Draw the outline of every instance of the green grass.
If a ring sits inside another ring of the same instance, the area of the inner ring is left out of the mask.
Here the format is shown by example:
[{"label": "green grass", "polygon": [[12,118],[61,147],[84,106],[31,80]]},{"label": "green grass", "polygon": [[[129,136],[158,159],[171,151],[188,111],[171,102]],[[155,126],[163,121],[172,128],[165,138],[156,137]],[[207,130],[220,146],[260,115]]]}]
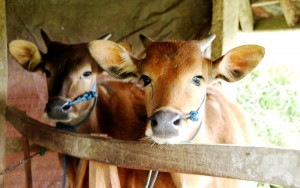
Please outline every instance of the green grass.
[{"label": "green grass", "polygon": [[300,74],[296,72],[298,71],[296,66],[274,65],[273,67],[267,68],[258,68],[240,82],[237,91],[237,99],[239,103],[250,117],[252,123],[255,127],[259,136],[265,141],[278,146],[289,146],[290,144],[291,135],[299,134],[300,138],[300,86],[299,82],[300,80]]}]

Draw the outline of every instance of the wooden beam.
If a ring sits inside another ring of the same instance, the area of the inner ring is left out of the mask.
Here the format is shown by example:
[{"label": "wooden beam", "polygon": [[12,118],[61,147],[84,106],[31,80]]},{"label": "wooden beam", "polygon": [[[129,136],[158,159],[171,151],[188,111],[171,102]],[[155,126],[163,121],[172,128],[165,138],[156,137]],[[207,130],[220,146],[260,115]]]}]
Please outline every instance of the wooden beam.
[{"label": "wooden beam", "polygon": [[234,41],[235,41],[237,33],[238,33],[239,25],[239,0],[213,0],[213,10],[212,23],[211,32],[215,34],[216,34],[216,38],[212,44],[212,59],[214,59],[220,57],[225,52],[231,48]]},{"label": "wooden beam", "polygon": [[226,145],[191,145],[187,144],[177,145],[153,145],[153,143],[144,142],[124,141],[101,138],[94,136],[63,131],[42,123],[38,122],[27,116],[14,107],[8,107],[6,116],[8,121],[23,135],[33,142],[40,145],[55,151],[84,159],[91,160],[127,168],[173,172],[177,172],[239,179],[276,184],[291,187],[300,187],[300,150],[296,150],[280,148],[250,147],[246,147]]},{"label": "wooden beam", "polygon": [[261,1],[257,1],[251,4],[252,7],[259,7],[271,5],[278,4],[279,2],[279,0],[259,0]]},{"label": "wooden beam", "polygon": [[[6,122],[5,117],[7,93],[7,74],[8,76],[7,69],[7,40],[6,21],[6,17],[5,0],[0,0],[0,149],[0,170],[4,169],[5,168],[5,164],[6,138]],[[0,176],[0,188],[4,187],[4,176]]]},{"label": "wooden beam", "polygon": [[254,23],[254,19],[252,9],[250,4],[250,0],[240,0],[239,3],[239,20],[242,31],[246,32],[250,32],[253,31]]},{"label": "wooden beam", "polygon": [[[31,160],[30,160],[26,163],[25,164],[25,187],[28,188],[32,188],[32,177],[31,164]],[[30,156],[29,140],[25,137],[23,137],[24,153],[24,158],[29,158]]]},{"label": "wooden beam", "polygon": [[[22,137],[6,137],[6,153],[12,153],[23,152],[24,150],[23,140]],[[39,146],[35,144],[29,143],[29,147],[31,152],[36,152],[40,151],[40,146]]]},{"label": "wooden beam", "polygon": [[282,11],[287,23],[289,27],[294,27],[297,23],[299,19],[299,16],[293,2],[291,1],[293,0],[279,0]]}]

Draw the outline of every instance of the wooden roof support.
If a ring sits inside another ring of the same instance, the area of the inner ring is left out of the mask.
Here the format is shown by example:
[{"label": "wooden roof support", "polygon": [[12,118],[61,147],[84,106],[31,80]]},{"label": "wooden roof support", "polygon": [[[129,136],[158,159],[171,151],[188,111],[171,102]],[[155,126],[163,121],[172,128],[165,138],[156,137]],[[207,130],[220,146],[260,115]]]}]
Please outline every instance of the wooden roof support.
[{"label": "wooden roof support", "polygon": [[[5,0],[0,0],[0,149],[0,170],[3,170],[5,167],[6,135],[6,123],[5,116],[6,110],[7,88],[7,77],[8,73],[7,66],[7,40],[6,21],[6,17]],[[4,176],[0,176],[0,188],[4,188]]]},{"label": "wooden roof support", "polygon": [[6,116],[8,121],[12,123],[15,128],[35,144],[39,144],[52,150],[84,159],[96,161],[127,168],[132,168],[148,170],[155,170],[171,172],[178,172],[194,174],[201,174],[211,176],[224,177],[277,184],[289,187],[300,187],[300,150],[277,148],[253,147],[247,147],[224,145],[192,145],[188,144],[176,145],[154,145],[151,143],[145,142],[123,141],[111,139],[107,139],[85,134],[78,134],[55,129],[55,128],[38,122],[28,117],[17,109],[12,107],[8,107]]},{"label": "wooden roof support", "polygon": [[261,1],[257,1],[251,4],[252,7],[258,7],[272,5],[280,3],[279,2],[279,0],[259,0]]},{"label": "wooden roof support", "polygon": [[250,0],[240,0],[239,3],[239,20],[242,31],[249,32],[253,31],[254,23],[254,19],[252,9],[250,4]]},{"label": "wooden roof support", "polygon": [[236,38],[237,33],[239,28],[239,0],[213,0],[213,8],[212,23],[211,32],[215,34],[216,34],[216,38],[212,44],[212,59],[218,58],[219,57],[230,48],[232,47],[232,44]]},{"label": "wooden roof support", "polygon": [[293,0],[279,0],[282,11],[287,23],[289,27],[294,27],[297,23],[299,19],[299,16],[295,6],[294,5],[292,1]]}]

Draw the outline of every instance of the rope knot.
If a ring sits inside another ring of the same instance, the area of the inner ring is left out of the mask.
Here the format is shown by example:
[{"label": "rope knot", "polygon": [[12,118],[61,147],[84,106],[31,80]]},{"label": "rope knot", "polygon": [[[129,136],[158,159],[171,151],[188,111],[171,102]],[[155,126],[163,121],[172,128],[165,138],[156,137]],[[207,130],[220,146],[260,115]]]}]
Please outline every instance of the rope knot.
[{"label": "rope knot", "polygon": [[192,111],[188,114],[190,115],[190,119],[193,121],[198,121],[199,117],[199,115],[197,111]]},{"label": "rope knot", "polygon": [[98,97],[98,96],[97,92],[93,91],[88,91],[90,92],[85,93],[84,98],[89,101],[93,99],[94,98]]}]

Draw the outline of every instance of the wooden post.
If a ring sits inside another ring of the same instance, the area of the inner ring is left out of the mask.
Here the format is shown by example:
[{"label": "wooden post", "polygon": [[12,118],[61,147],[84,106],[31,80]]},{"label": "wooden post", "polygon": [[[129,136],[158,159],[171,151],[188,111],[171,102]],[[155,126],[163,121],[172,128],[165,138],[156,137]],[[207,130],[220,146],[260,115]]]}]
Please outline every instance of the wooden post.
[{"label": "wooden post", "polygon": [[79,188],[83,187],[83,182],[86,172],[88,164],[88,160],[80,159],[77,169],[76,173],[75,182],[75,188]]},{"label": "wooden post", "polygon": [[216,38],[212,44],[212,59],[218,58],[219,57],[232,46],[237,34],[239,26],[239,0],[213,0],[213,10],[212,23],[212,27],[211,29],[212,33],[216,34]]},{"label": "wooden post", "polygon": [[118,175],[118,171],[116,166],[106,164],[93,161],[89,161],[89,188],[98,188],[96,187],[108,188],[112,187],[116,188],[120,188],[120,183]]},{"label": "wooden post", "polygon": [[239,3],[239,20],[241,27],[242,31],[249,32],[253,31],[254,23],[254,19],[252,9],[250,4],[250,0],[240,0]]},{"label": "wooden post", "polygon": [[297,24],[299,17],[299,15],[297,13],[296,8],[293,3],[292,0],[280,0],[279,3],[280,1],[280,5],[282,9],[282,11],[283,13],[287,23],[289,27],[293,27]]},{"label": "wooden post", "polygon": [[[6,141],[6,123],[5,116],[6,110],[7,88],[7,74],[8,76],[7,69],[7,40],[6,21],[6,17],[5,0],[0,0],[0,149],[0,170],[4,169],[6,160],[5,161]],[[4,188],[4,176],[0,176],[0,188]]]},{"label": "wooden post", "polygon": [[[25,187],[28,188],[32,188],[32,179],[31,164],[31,160],[30,160],[26,163],[25,164]],[[29,141],[24,135],[23,138],[23,142],[24,154],[24,158],[26,158],[30,157],[30,154]]]}]

